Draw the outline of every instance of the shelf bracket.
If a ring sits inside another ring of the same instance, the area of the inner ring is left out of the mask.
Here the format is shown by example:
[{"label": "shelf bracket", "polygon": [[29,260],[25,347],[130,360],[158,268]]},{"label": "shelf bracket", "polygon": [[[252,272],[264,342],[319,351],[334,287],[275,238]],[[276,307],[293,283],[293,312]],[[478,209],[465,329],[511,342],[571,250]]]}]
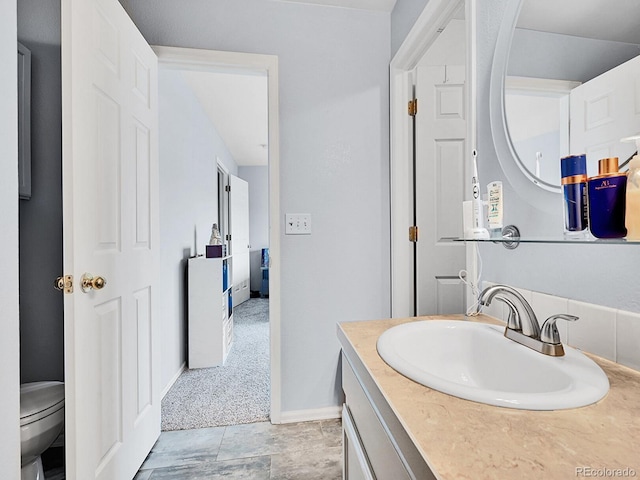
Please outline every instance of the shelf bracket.
[{"label": "shelf bracket", "polygon": [[502,230],[502,235],[503,239],[509,239],[511,240],[502,242],[503,246],[507,249],[511,250],[515,249],[519,246],[520,242],[520,233],[518,228],[514,225],[506,225]]}]

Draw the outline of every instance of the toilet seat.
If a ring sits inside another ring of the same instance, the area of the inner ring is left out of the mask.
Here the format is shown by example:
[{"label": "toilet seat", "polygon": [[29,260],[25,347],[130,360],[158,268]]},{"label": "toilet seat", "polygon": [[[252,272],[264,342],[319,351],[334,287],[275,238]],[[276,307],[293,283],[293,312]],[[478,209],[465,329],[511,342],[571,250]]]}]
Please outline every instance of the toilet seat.
[{"label": "toilet seat", "polygon": [[55,381],[42,381],[22,384],[20,388],[20,427],[25,426],[42,419],[64,408],[64,383]]}]

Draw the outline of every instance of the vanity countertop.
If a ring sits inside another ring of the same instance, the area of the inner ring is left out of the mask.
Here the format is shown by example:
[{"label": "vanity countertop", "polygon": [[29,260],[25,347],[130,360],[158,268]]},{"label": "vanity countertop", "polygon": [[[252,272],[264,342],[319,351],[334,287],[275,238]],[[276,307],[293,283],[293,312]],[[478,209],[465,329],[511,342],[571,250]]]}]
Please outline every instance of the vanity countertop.
[{"label": "vanity countertop", "polygon": [[[623,469],[627,468],[627,476],[640,477],[640,372],[592,355],[588,355],[607,373],[611,387],[607,396],[596,404],[571,410],[545,411],[516,410],[486,405],[454,397],[423,386],[399,374],[385,363],[376,351],[376,341],[384,331],[396,325],[417,320],[464,319],[461,315],[441,316],[339,323],[338,328],[341,341],[348,342],[358,356],[401,424],[437,478],[444,480],[479,479],[565,479],[586,477],[607,478],[624,477]],[[469,321],[500,324],[491,317],[481,315]]]}]

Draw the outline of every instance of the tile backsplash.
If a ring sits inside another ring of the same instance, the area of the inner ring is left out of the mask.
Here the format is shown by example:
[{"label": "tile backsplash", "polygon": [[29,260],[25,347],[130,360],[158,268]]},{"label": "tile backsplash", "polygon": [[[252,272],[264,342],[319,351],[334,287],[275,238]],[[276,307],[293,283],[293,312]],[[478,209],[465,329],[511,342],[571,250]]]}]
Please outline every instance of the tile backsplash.
[{"label": "tile backsplash", "polygon": [[[579,349],[619,363],[640,371],[640,314],[601,306],[518,288],[517,289],[531,305],[538,318],[540,324],[551,315],[565,313],[578,316],[579,320],[575,322],[570,322],[558,320],[557,324],[562,342]],[[503,302],[495,301],[488,307],[484,307],[482,311],[487,314],[499,319],[505,321],[507,312]],[[485,288],[495,283],[489,282],[482,282],[482,287]]]}]

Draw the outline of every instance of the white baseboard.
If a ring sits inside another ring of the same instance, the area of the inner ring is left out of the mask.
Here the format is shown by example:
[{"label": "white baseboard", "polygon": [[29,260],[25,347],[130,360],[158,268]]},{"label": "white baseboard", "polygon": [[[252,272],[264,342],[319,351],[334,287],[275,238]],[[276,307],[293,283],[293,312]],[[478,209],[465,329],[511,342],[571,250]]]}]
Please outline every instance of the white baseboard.
[{"label": "white baseboard", "polygon": [[280,419],[280,423],[292,423],[323,420],[342,418],[342,405],[339,406],[334,406],[315,409],[289,411],[281,412]]},{"label": "white baseboard", "polygon": [[186,368],[186,362],[183,362],[176,374],[174,375],[162,391],[161,398],[164,398],[165,396],[177,380],[182,373]]}]

